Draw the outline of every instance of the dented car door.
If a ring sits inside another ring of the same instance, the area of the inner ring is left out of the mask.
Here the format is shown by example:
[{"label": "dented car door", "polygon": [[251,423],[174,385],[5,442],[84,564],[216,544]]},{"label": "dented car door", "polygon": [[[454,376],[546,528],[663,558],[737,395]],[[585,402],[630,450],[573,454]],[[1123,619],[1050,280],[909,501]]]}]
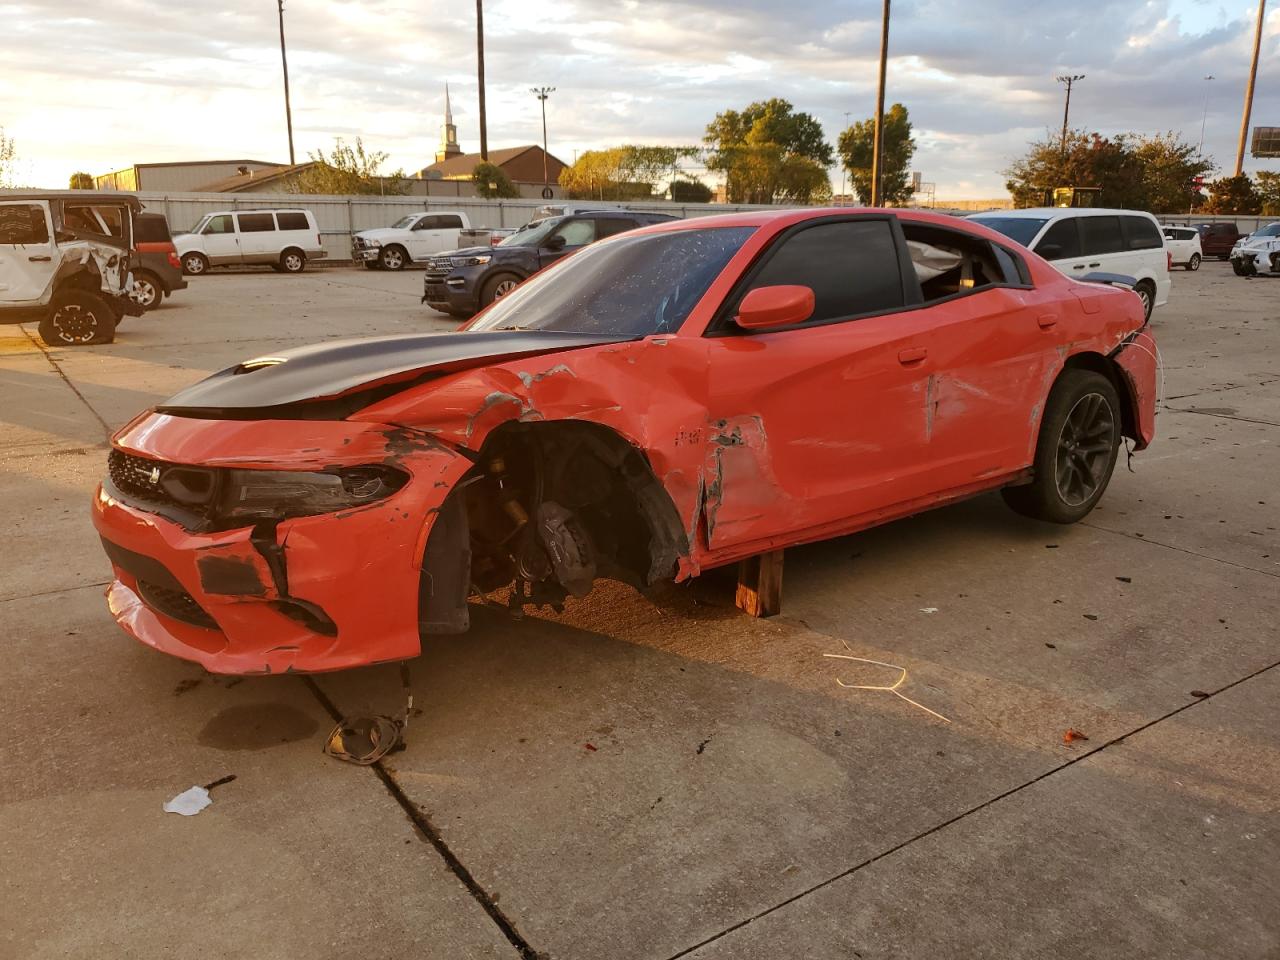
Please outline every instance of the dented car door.
[{"label": "dented car door", "polygon": [[[921,496],[931,486],[926,419],[926,318],[907,308],[898,229],[891,217],[842,217],[804,225],[783,235],[733,294],[710,330],[705,529],[711,550],[763,549],[771,538],[821,537],[823,528]],[[737,304],[752,288],[796,284],[815,290],[815,311],[808,321],[794,327],[748,333],[737,328],[732,320]]]},{"label": "dented car door", "polygon": [[0,299],[13,302],[39,301],[51,284],[55,270],[53,237],[47,209],[41,203],[23,202],[0,202]]}]

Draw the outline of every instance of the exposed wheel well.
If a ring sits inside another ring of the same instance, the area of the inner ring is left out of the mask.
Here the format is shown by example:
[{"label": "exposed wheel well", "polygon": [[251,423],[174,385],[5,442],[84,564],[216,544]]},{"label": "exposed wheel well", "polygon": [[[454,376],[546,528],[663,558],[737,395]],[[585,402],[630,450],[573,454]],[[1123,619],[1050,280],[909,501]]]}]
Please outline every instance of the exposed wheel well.
[{"label": "exposed wheel well", "polygon": [[[1135,401],[1130,386],[1114,361],[1096,352],[1083,352],[1069,357],[1064,364],[1064,369],[1081,369],[1096,372],[1106,377],[1116,390],[1121,402],[1121,420],[1122,434],[1132,439],[1139,439],[1135,417]],[[1145,284],[1150,281],[1139,281]]]},{"label": "exposed wheel well", "polygon": [[[457,562],[461,543],[469,544],[471,587],[484,592],[513,586],[513,603],[559,606],[568,595],[585,596],[595,579],[608,577],[641,589],[674,574],[678,559],[688,553],[688,540],[675,507],[642,451],[605,426],[577,420],[506,424],[492,431],[479,451],[475,466],[460,480],[448,498],[452,521],[432,530],[423,564],[424,584],[441,580],[447,568],[432,563]],[[419,617],[426,632],[449,632],[432,626],[452,620],[438,610]],[[455,545],[446,561],[438,561],[441,540],[452,537]],[[463,521],[465,540],[456,528]]]}]

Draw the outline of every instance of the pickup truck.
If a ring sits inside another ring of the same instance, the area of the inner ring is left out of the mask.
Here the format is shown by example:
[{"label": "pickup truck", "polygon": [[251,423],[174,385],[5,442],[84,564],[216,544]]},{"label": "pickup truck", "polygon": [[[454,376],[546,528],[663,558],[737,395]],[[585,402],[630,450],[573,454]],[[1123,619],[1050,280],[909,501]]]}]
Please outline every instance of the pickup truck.
[{"label": "pickup truck", "polygon": [[594,241],[640,227],[678,219],[667,214],[609,209],[591,209],[532,221],[494,246],[475,246],[451,251],[428,258],[422,301],[435,310],[461,318],[469,317],[511,291],[523,280],[544,267]]},{"label": "pickup truck", "polygon": [[358,232],[352,236],[352,259],[371,269],[401,270],[410,263],[427,261],[433,254],[454,250],[462,245],[461,232],[472,227],[467,214],[460,212],[424,212],[404,216],[391,226]]}]

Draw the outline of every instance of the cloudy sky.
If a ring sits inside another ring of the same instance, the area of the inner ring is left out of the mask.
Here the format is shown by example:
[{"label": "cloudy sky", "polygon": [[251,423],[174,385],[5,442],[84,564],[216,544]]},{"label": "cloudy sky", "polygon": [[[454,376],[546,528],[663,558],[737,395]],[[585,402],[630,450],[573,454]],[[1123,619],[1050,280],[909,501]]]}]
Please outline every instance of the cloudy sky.
[{"label": "cloudy sky", "polygon": [[[1257,0],[895,0],[887,97],[909,106],[919,147],[914,165],[944,198],[990,198],[1004,194],[1000,170],[1032,139],[1061,124],[1062,97],[1055,73],[1085,73],[1072,98],[1072,123],[1105,132],[1178,130],[1198,142],[1206,91],[1209,109],[1205,148],[1223,167],[1233,165]],[[491,148],[538,141],[541,127],[530,85],[556,86],[547,109],[551,151],[570,163],[576,151],[623,142],[694,143],[717,111],[778,95],[820,118],[833,142],[849,111],[855,121],[873,111],[880,0],[610,0],[485,0],[489,133]],[[20,175],[36,186],[63,186],[74,169],[97,174],[143,162],[207,159],[287,160],[275,0],[219,0],[201,5],[170,0],[119,0],[95,5],[0,0],[5,52],[0,64],[0,123],[17,142]],[[434,159],[447,80],[463,149],[478,150],[473,3],[468,0],[286,0],[286,15],[295,138],[299,159],[341,135],[390,153],[390,166],[416,170]],[[1273,3],[1265,31],[1253,122],[1280,126],[1280,4]]]}]

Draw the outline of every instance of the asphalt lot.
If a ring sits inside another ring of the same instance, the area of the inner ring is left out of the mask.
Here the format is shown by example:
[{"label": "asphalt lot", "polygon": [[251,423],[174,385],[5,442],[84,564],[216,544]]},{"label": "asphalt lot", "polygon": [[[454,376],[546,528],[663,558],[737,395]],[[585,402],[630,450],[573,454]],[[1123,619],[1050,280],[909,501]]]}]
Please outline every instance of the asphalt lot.
[{"label": "asphalt lot", "polygon": [[[140,410],[207,373],[247,357],[324,338],[454,328],[418,303],[422,276],[330,268],[290,278],[269,272],[208,275],[142,319],[126,319],[115,345],[48,351],[17,327],[0,327],[0,496],[9,537],[0,569],[0,634],[9,651],[0,680],[0,891],[0,957],[342,957],[763,958],[794,957],[1259,958],[1280,956],[1280,492],[1280,281],[1236,279],[1225,264],[1207,263],[1198,274],[1175,273],[1172,302],[1155,317],[1167,371],[1156,444],[1118,471],[1098,511],[1071,529],[1019,519],[991,495],[851,537],[788,551],[783,616],[754,622],[732,607],[732,579],[716,574],[646,599],[622,587],[600,589],[559,616],[512,619],[481,609],[468,636],[433,639],[411,669],[417,707],[405,749],[374,770],[340,763],[320,753],[333,713],[396,712],[402,703],[397,671],[388,666],[320,677],[216,678],[132,642],[112,624],[101,595],[110,570],[89,520],[89,496],[105,465],[105,437]],[[887,692],[842,688],[836,682],[889,685],[898,673],[822,656],[849,653],[907,668],[901,692],[949,723]],[[161,812],[175,793],[234,774],[192,819]]]}]

